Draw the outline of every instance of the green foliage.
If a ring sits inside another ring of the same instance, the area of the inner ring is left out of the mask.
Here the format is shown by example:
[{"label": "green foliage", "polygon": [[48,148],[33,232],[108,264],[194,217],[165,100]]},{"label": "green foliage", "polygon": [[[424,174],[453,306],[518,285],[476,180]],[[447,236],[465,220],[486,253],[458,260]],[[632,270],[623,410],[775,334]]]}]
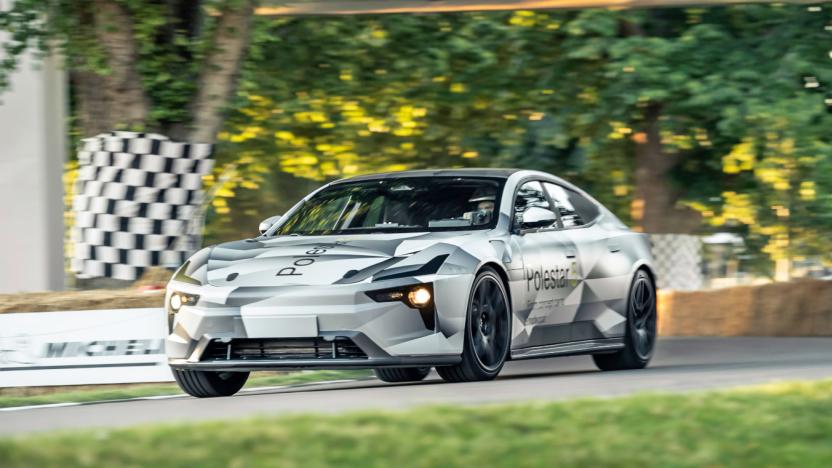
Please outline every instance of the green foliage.
[{"label": "green foliage", "polygon": [[[293,176],[318,182],[365,172],[441,166],[518,166],[551,171],[584,186],[627,221],[633,192],[634,151],[645,138],[647,109],[658,109],[663,151],[682,160],[673,177],[685,203],[703,213],[708,229],[737,231],[768,260],[792,259],[831,252],[827,233],[832,225],[832,188],[828,169],[832,155],[830,107],[832,8],[776,4],[684,9],[550,11],[345,17],[257,18],[235,101],[220,140],[218,170],[229,170],[217,192],[207,237],[213,240],[240,236],[240,226],[255,226],[258,217],[285,210],[297,196]],[[139,47],[138,70],[152,104],[147,129],[162,129],[189,120],[188,102],[195,92],[196,75],[212,34],[214,12],[236,0],[201,1],[193,11],[173,8],[194,3],[151,0],[113,0],[121,3],[134,21],[133,32]],[[92,2],[20,0],[0,15],[0,28],[10,34],[0,66],[0,90],[23,50],[51,45],[64,51],[71,69],[108,73],[105,57],[91,24]]]},{"label": "green foliage", "polygon": [[786,383],[742,390],[702,393],[640,395],[621,398],[507,405],[430,407],[393,412],[367,411],[342,415],[318,414],[181,424],[147,425],[124,429],[56,433],[0,440],[0,463],[5,467],[56,466],[175,466],[388,467],[392,466],[435,467],[505,466],[542,467],[630,466],[663,467],[739,466],[758,467],[783,466],[826,467],[832,455],[829,437],[832,425],[832,382],[825,381],[810,383]]},{"label": "green foliage", "polygon": [[[617,11],[600,10],[326,18],[258,19],[236,104],[221,135],[220,160],[241,162],[237,179],[228,188],[241,200],[254,195],[267,172],[280,169],[301,177],[323,180],[372,171],[445,166],[518,166],[552,171],[586,187],[625,220],[629,218],[635,145],[644,138],[645,112],[650,105],[659,108],[663,150],[683,161],[674,175],[685,202],[703,212],[710,229],[739,231],[774,259],[784,255],[782,233],[787,223],[771,207],[792,206],[791,254],[829,252],[824,240],[832,210],[827,176],[820,170],[831,158],[828,133],[832,123],[824,92],[832,77],[829,52],[829,9],[753,5],[724,8]],[[762,151],[751,167],[736,171],[725,162],[739,145],[747,144]],[[736,193],[750,198],[754,215],[741,217],[738,212]],[[776,189],[769,180],[773,169],[791,180],[788,191]],[[232,212],[236,202],[218,199],[218,214]],[[814,186],[814,199],[793,195],[802,189],[805,195]]]},{"label": "green foliage", "polygon": [[[240,0],[212,0],[199,2],[146,0],[111,0],[121,6],[129,21],[137,48],[136,64],[143,87],[151,103],[149,120],[144,128],[163,132],[166,126],[189,122],[189,103],[196,90],[196,80],[204,53],[210,45],[217,11]],[[41,54],[53,51],[64,56],[69,72],[80,71],[108,75],[111,71],[104,48],[97,34],[97,28],[112,28],[117,26],[101,15],[93,1],[57,0],[15,0],[7,9],[0,11],[0,30],[9,33],[9,39],[3,43],[4,55],[0,65],[0,92],[7,90],[9,74],[19,66],[21,54],[28,50],[34,50]]]}]

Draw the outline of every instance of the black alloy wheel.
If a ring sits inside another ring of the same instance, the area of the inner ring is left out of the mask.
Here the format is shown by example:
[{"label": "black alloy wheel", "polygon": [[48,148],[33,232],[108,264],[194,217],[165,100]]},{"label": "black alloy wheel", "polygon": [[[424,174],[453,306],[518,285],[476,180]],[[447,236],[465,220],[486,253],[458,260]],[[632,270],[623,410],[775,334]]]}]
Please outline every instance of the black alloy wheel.
[{"label": "black alloy wheel", "polygon": [[632,343],[637,356],[640,360],[648,361],[652,356],[657,334],[656,294],[651,279],[641,271],[633,285],[630,301],[630,306],[633,313],[629,324],[633,339]]},{"label": "black alloy wheel", "polygon": [[477,276],[472,287],[469,301],[465,340],[461,363],[453,366],[437,367],[437,372],[446,381],[457,382],[487,380],[495,378],[499,373],[508,355],[510,342],[510,307],[505,286],[498,274],[492,268],[485,268]]},{"label": "black alloy wheel", "polygon": [[619,370],[644,368],[649,362],[653,355],[657,337],[657,323],[656,288],[650,276],[643,270],[639,270],[636,274],[630,289],[628,300],[628,310],[627,321],[624,339],[625,347],[617,352],[593,355],[594,363],[602,370]]}]

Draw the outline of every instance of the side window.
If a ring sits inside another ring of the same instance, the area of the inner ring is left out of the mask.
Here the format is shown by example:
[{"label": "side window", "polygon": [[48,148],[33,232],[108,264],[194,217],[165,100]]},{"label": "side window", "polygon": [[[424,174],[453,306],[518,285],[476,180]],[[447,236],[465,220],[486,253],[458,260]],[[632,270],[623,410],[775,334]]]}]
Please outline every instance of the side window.
[{"label": "side window", "polygon": [[529,207],[538,207],[550,210],[551,208],[542,187],[541,183],[536,181],[531,181],[522,185],[518,191],[515,199],[514,210],[514,222],[519,223],[522,219],[523,214]]},{"label": "side window", "polygon": [[545,183],[546,190],[553,201],[560,215],[564,228],[580,226],[588,223],[595,219],[599,213],[598,207],[591,201],[574,191],[551,183]]}]

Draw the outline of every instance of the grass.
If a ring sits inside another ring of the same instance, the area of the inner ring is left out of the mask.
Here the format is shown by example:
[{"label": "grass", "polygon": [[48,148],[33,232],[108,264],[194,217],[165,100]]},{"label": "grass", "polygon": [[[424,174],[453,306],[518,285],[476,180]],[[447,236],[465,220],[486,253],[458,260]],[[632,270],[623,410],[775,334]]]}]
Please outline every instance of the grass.
[{"label": "grass", "polygon": [[[29,389],[4,389],[0,397],[0,408],[20,406],[75,402],[85,402],[115,400],[142,397],[183,394],[175,383],[163,383],[161,384],[130,384],[109,386],[87,387],[77,390],[73,390],[63,387],[54,392],[46,388],[38,390],[46,393],[29,394]],[[367,378],[373,374],[367,370],[323,370],[319,371],[282,373],[253,373],[244,387],[249,388],[302,384],[333,380]]]},{"label": "grass", "polygon": [[0,466],[10,468],[20,466],[198,466],[202,467],[249,466],[312,467],[349,466],[374,467],[405,466],[517,466],[529,467],[664,466],[773,466],[828,467],[832,459],[832,381],[780,384],[740,390],[679,395],[649,394],[613,399],[591,399],[506,406],[430,407],[398,412],[365,412],[336,415],[306,415],[188,424],[142,426],[126,429],[50,434],[0,440]]}]

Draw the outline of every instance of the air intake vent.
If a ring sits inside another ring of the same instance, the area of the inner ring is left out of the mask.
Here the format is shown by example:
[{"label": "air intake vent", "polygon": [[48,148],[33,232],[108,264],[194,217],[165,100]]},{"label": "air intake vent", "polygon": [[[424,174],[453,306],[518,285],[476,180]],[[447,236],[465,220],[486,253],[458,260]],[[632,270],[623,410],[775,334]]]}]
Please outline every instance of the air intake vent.
[{"label": "air intake vent", "polygon": [[216,341],[211,342],[203,354],[201,361],[248,360],[252,361],[263,360],[316,360],[339,359],[367,359],[367,355],[350,338],[340,337],[328,341],[322,338],[259,339],[234,339],[227,343]]}]

